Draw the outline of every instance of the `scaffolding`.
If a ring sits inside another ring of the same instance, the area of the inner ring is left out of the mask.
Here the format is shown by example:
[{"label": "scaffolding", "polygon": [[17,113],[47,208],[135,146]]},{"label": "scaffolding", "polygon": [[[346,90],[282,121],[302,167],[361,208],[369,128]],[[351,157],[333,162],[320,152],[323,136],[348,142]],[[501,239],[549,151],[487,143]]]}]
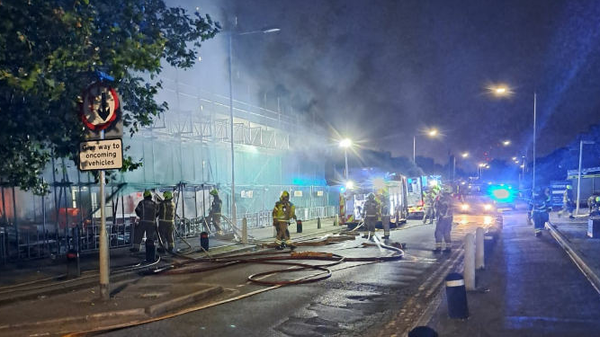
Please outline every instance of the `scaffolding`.
[{"label": "scaffolding", "polygon": [[[289,134],[285,131],[306,122],[298,115],[288,115],[234,100],[234,133],[230,134],[228,97],[217,95],[177,81],[164,79],[164,89],[156,100],[169,102],[169,111],[155,120],[154,125],[142,130],[133,137],[124,136],[123,142],[128,154],[143,164],[137,171],[122,173],[114,173],[107,187],[106,217],[110,248],[130,246],[135,219],[135,207],[142,198],[143,190],[150,189],[156,192],[173,191],[177,202],[176,228],[181,236],[194,236],[205,230],[204,221],[210,206],[209,191],[214,188],[218,189],[223,200],[223,213],[228,217],[232,211],[230,141],[234,139],[236,164],[236,201],[239,226],[243,217],[247,218],[249,227],[269,226],[271,222],[270,210],[282,191],[289,189],[300,219],[309,219],[336,215],[339,190],[326,186],[324,161],[311,160],[298,154],[290,144]],[[91,173],[79,171],[72,162],[55,157],[42,176],[51,186],[51,193],[45,196],[36,196],[12,186],[1,185],[0,226],[0,263],[12,260],[55,257],[63,255],[71,248],[83,252],[97,250],[99,245],[99,206],[97,182]]]}]

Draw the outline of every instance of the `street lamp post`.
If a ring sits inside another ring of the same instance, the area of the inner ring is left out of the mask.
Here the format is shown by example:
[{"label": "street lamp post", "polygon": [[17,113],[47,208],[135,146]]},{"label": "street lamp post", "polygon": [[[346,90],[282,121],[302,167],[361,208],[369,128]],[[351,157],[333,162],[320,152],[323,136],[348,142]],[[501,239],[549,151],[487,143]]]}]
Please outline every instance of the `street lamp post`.
[{"label": "street lamp post", "polygon": [[[425,132],[425,134],[430,137],[433,138],[437,136],[438,134],[438,130],[434,128],[429,130]],[[416,162],[416,139],[417,135],[414,135],[413,138],[413,162],[417,163]]]},{"label": "street lamp post", "polygon": [[229,102],[230,136],[231,164],[231,196],[232,200],[231,207],[231,219],[233,226],[237,225],[237,214],[235,196],[236,196],[235,189],[235,155],[234,146],[235,142],[234,137],[234,125],[233,102],[232,64],[232,51],[233,35],[246,35],[258,33],[266,34],[267,33],[278,32],[280,28],[271,28],[268,29],[238,33],[229,32],[228,37],[228,67],[229,89]]},{"label": "street lamp post", "polygon": [[592,141],[586,141],[580,140],[579,162],[578,170],[577,191],[576,208],[575,215],[579,214],[580,202],[580,195],[582,168],[582,157],[583,145],[590,145],[595,143]]},{"label": "street lamp post", "polygon": [[339,146],[343,148],[344,150],[345,166],[345,170],[344,175],[345,181],[348,181],[348,161],[347,152],[348,148],[352,146],[352,142],[350,139],[346,138],[342,140],[341,140],[339,144]]},{"label": "street lamp post", "polygon": [[[533,97],[533,146],[532,153],[533,151],[532,168],[532,193],[535,189],[536,177],[536,140],[537,108],[537,94],[538,93],[534,92]],[[512,95],[513,91],[505,85],[499,85],[495,86],[487,87],[493,95],[499,97],[504,97]],[[504,145],[506,146],[511,144],[509,140],[507,145],[505,140]]]}]

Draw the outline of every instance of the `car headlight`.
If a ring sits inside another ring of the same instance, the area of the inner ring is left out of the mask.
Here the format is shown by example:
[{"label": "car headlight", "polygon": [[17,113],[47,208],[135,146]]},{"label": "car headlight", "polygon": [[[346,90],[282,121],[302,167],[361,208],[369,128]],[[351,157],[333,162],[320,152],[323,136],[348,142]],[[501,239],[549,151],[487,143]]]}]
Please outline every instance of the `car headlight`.
[{"label": "car headlight", "polygon": [[469,205],[467,204],[462,204],[461,206],[461,210],[465,211],[469,209]]},{"label": "car headlight", "polygon": [[492,205],[488,204],[485,204],[484,206],[484,210],[488,211],[492,209]]}]

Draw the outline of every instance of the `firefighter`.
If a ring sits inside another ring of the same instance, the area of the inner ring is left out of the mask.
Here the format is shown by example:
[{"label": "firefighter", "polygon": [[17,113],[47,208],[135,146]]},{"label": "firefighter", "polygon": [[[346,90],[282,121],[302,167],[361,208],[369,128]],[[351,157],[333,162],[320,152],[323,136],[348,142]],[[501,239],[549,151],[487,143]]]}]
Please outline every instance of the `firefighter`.
[{"label": "firefighter", "polygon": [[567,185],[563,195],[563,209],[557,213],[559,217],[566,211],[569,215],[569,219],[574,219],[573,212],[575,204],[573,200],[573,192],[572,187],[571,185]]},{"label": "firefighter", "polygon": [[295,248],[290,238],[288,227],[290,223],[291,219],[297,220],[295,212],[295,206],[290,201],[290,195],[288,191],[282,191],[280,198],[276,203],[272,212],[273,220],[273,226],[275,226],[277,233],[275,242],[278,250],[282,250],[287,246],[293,249]]},{"label": "firefighter", "polygon": [[424,211],[423,224],[427,223],[428,218],[429,220],[429,224],[433,224],[434,216],[434,201],[436,196],[435,193],[434,189],[431,189],[431,190],[425,193],[424,194],[425,199],[424,204]]},{"label": "firefighter", "polygon": [[445,248],[443,251],[450,254],[452,245],[451,240],[451,233],[453,218],[453,209],[452,188],[449,186],[444,186],[441,191],[434,204],[436,222],[435,233],[434,233],[436,244],[434,251],[434,253],[438,253],[442,252],[443,241],[445,241]]},{"label": "firefighter", "polygon": [[[173,252],[174,246],[174,237],[175,205],[173,201],[173,195],[171,191],[167,191],[163,193],[163,200],[160,202],[158,210],[158,218],[159,224],[158,228],[160,237],[164,246],[165,245],[168,252]],[[165,251],[164,247],[161,247],[157,250],[161,253],[164,253]]]},{"label": "firefighter", "polygon": [[152,192],[146,189],[143,194],[144,199],[140,201],[135,209],[135,214],[139,217],[139,221],[134,231],[134,239],[133,248],[130,249],[131,252],[140,252],[140,246],[144,233],[146,233],[146,240],[155,241],[157,209],[158,210],[157,204],[152,199]]},{"label": "firefighter", "polygon": [[220,199],[218,191],[216,189],[212,189],[209,193],[213,198],[209,212],[209,217],[208,221],[218,233],[222,233],[221,225],[221,220],[222,200]]},{"label": "firefighter", "polygon": [[541,236],[546,222],[549,221],[549,210],[551,206],[548,204],[548,200],[540,188],[539,188],[534,191],[533,197],[530,203],[529,208],[532,220],[533,220],[535,231],[535,237]]},{"label": "firefighter", "polygon": [[375,226],[378,219],[380,215],[380,207],[379,203],[375,200],[375,196],[373,193],[369,193],[366,201],[362,210],[362,214],[364,221],[365,228],[368,232],[362,238],[372,238],[374,234],[375,230]]},{"label": "firefighter", "polygon": [[389,195],[383,194],[382,194],[380,199],[381,205],[381,214],[382,226],[384,231],[384,235],[383,238],[385,239],[389,239],[390,237],[390,218]]},{"label": "firefighter", "polygon": [[600,196],[593,194],[588,199],[588,208],[590,215],[591,216],[595,216],[600,214]]}]

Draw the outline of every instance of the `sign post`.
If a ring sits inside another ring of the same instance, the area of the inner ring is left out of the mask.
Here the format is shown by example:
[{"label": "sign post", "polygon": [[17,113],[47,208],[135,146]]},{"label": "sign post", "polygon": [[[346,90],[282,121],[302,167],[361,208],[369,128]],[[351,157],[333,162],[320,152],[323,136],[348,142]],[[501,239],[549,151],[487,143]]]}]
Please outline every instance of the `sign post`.
[{"label": "sign post", "polygon": [[102,82],[95,82],[84,91],[83,102],[80,107],[80,116],[85,126],[93,132],[100,132],[100,140],[80,143],[79,169],[83,171],[92,170],[99,170],[100,225],[99,248],[99,269],[100,293],[102,299],[108,300],[110,296],[110,287],[109,280],[110,270],[109,239],[106,227],[105,202],[105,169],[120,169],[122,165],[122,139],[105,140],[105,129],[109,128],[117,119],[117,115],[119,111],[119,100],[115,90]]}]

